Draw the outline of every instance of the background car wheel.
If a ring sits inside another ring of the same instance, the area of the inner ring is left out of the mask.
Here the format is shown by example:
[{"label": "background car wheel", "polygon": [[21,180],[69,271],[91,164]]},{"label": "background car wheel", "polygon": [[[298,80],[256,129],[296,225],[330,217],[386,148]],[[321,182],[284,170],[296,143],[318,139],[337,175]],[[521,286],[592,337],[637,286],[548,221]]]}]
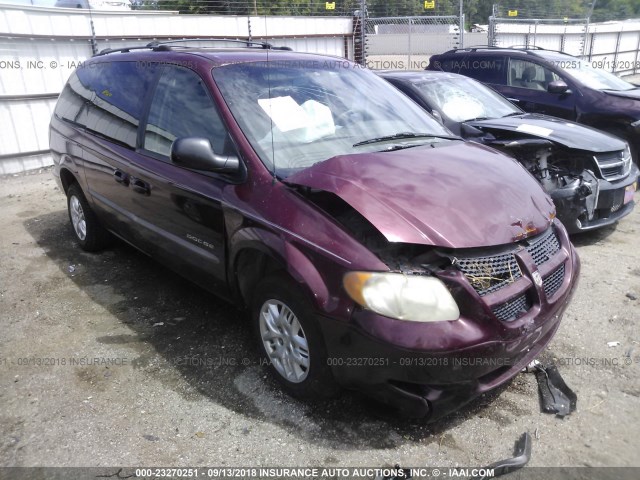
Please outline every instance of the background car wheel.
[{"label": "background car wheel", "polygon": [[67,198],[68,210],[75,237],[82,249],[86,251],[98,251],[108,246],[112,239],[110,234],[99,222],[89,205],[81,189],[77,184],[72,184],[67,191]]},{"label": "background car wheel", "polygon": [[285,275],[275,275],[262,280],[256,288],[252,304],[252,319],[261,357],[267,360],[269,370],[282,385],[293,395],[300,398],[326,398],[334,396],[339,389],[327,364],[327,356],[320,330],[313,315],[312,310],[300,288]]}]

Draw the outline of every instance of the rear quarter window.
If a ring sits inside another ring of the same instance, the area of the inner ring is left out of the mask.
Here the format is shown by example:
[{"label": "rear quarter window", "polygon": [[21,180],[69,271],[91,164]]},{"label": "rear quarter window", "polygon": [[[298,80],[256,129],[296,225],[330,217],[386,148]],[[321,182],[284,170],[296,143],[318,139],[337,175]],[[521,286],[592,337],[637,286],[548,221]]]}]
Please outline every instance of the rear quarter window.
[{"label": "rear quarter window", "polygon": [[499,57],[462,56],[459,58],[450,58],[439,62],[441,69],[448,72],[461,74],[485,83],[500,84],[505,84],[504,73],[505,58]]},{"label": "rear quarter window", "polygon": [[[61,118],[71,121],[98,135],[130,148],[135,148],[138,127],[143,110],[146,93],[151,89],[156,67],[150,64],[140,66],[135,62],[103,62],[105,63],[89,64],[79,68],[69,81],[61,97],[62,103],[59,109]],[[83,103],[78,110],[79,103]]]},{"label": "rear quarter window", "polygon": [[90,91],[82,85],[75,71],[70,77],[59,97],[54,111],[55,117],[75,124],[84,127],[84,122],[80,115],[86,102],[92,97]]}]

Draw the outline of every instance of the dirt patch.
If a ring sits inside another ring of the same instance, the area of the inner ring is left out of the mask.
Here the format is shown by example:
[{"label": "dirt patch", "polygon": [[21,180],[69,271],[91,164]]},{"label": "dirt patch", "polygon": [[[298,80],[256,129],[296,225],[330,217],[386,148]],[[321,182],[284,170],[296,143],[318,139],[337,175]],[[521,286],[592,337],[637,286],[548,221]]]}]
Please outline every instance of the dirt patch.
[{"label": "dirt patch", "polygon": [[583,265],[580,285],[558,333],[545,354],[554,357],[567,383],[578,393],[578,411],[563,420],[540,413],[534,375],[520,374],[508,386],[481,398],[435,425],[398,419],[362,396],[347,392],[334,401],[323,403],[300,402],[287,397],[265,374],[257,359],[250,331],[241,312],[207,294],[122,243],[95,256],[81,252],[73,242],[64,199],[48,171],[41,174],[0,179],[0,196],[3,200],[0,252],[0,405],[0,463],[6,466],[110,466],[114,465],[323,466],[462,465],[479,466],[511,455],[514,441],[523,431],[538,432],[533,441],[532,466],[640,466],[635,439],[640,426],[640,301],[626,297],[640,294],[640,208],[617,226],[575,238]]}]

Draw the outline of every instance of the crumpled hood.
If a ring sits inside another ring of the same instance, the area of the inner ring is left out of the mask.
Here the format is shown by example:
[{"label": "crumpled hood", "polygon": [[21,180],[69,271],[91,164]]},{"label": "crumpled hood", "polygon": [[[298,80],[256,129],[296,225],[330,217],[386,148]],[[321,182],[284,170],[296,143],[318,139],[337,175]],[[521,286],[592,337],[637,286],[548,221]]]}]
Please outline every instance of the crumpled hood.
[{"label": "crumpled hood", "polygon": [[613,136],[595,129],[570,121],[539,114],[523,114],[510,117],[466,122],[469,125],[484,130],[500,130],[518,133],[528,136],[550,140],[569,148],[589,151],[598,153],[616,151],[624,149],[625,145],[623,141]]},{"label": "crumpled hood", "polygon": [[286,178],[287,183],[318,189],[336,194],[371,222],[389,241],[442,246],[452,248],[467,248],[506,244],[545,230],[555,214],[555,207],[536,180],[514,160],[489,148],[470,143],[453,142],[434,147],[426,145],[396,151],[335,156]]}]

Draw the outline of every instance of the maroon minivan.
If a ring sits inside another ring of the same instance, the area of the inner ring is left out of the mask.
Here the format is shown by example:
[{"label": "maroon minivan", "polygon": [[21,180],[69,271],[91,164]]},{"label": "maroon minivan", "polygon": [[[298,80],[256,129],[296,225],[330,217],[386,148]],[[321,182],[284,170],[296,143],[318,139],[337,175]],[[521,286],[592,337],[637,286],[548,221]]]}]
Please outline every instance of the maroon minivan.
[{"label": "maroon minivan", "polygon": [[487,147],[462,141],[397,90],[371,72],[345,59],[286,51],[264,44],[239,48],[189,48],[178,42],[99,53],[72,74],[58,101],[51,123],[50,144],[55,160],[55,174],[68,199],[69,214],[78,245],[89,252],[104,248],[114,234],[210,291],[246,308],[271,372],[294,396],[313,397],[335,394],[338,386],[358,389],[402,410],[403,414],[437,419],[478,395],[506,382],[537,356],[555,334],[580,272],[578,259],[551,201],[535,179],[516,161]]}]

